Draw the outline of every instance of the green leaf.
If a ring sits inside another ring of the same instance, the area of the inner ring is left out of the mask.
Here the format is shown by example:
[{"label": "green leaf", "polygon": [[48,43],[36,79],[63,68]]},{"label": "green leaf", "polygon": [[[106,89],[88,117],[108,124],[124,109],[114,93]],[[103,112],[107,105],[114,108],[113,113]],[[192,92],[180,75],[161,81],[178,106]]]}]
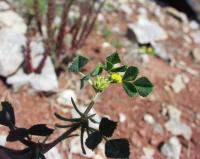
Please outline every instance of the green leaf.
[{"label": "green leaf", "polygon": [[118,53],[115,53],[111,55],[106,58],[107,61],[114,65],[115,64],[122,62],[121,61],[119,56]]},{"label": "green leaf", "polygon": [[128,66],[126,65],[121,66],[116,68],[111,69],[111,72],[125,72],[126,71]]},{"label": "green leaf", "polygon": [[133,84],[129,82],[124,82],[123,85],[124,90],[125,90],[128,95],[128,96],[133,97],[137,95],[137,90]]},{"label": "green leaf", "polygon": [[131,66],[129,67],[128,68],[125,73],[123,77],[123,80],[126,81],[130,81],[135,80],[139,72],[139,69],[136,67]]},{"label": "green leaf", "polygon": [[134,84],[139,94],[144,97],[148,96],[152,91],[153,89],[153,84],[149,81],[150,80],[145,77],[142,77],[138,79],[134,82]]},{"label": "green leaf", "polygon": [[103,69],[103,67],[100,63],[99,65],[97,65],[93,71],[92,71],[90,75],[93,77],[94,77],[102,73]]},{"label": "green leaf", "polygon": [[110,71],[113,67],[114,66],[111,62],[107,61],[106,60],[105,69],[105,70]]},{"label": "green leaf", "polygon": [[87,75],[83,77],[80,81],[80,89],[82,89],[88,82],[90,78],[90,75]]},{"label": "green leaf", "polygon": [[72,63],[69,67],[69,71],[77,73],[78,72],[87,64],[89,60],[85,57],[81,56],[76,56],[78,57],[75,57],[73,61],[72,62]]}]

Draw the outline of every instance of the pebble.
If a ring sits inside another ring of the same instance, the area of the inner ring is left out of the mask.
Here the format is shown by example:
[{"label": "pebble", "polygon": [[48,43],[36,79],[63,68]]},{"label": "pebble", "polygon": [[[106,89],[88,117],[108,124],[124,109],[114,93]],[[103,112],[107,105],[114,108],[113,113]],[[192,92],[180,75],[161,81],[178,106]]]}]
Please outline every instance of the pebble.
[{"label": "pebble", "polygon": [[77,102],[77,97],[74,91],[70,89],[66,89],[68,90],[65,90],[59,94],[58,99],[57,97],[57,102],[58,104],[66,106],[66,105],[71,106],[73,106],[71,100],[72,97],[75,103]]},{"label": "pebble", "polygon": [[166,159],[180,159],[181,149],[182,146],[181,145],[178,138],[176,137],[172,137],[165,143],[164,144],[161,148],[161,152],[165,157],[166,155]]},{"label": "pebble", "polygon": [[144,117],[144,121],[149,124],[151,125],[155,124],[155,120],[153,116],[149,114],[145,114]]}]

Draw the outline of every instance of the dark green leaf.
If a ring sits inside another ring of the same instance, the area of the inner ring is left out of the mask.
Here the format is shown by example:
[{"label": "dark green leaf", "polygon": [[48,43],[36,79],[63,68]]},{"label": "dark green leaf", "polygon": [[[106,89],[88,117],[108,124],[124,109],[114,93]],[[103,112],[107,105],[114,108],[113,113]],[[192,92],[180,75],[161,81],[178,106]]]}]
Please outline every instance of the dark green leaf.
[{"label": "dark green leaf", "polygon": [[8,126],[11,130],[15,125],[15,118],[14,111],[12,106],[9,102],[5,101],[3,102],[1,102],[2,107],[2,111],[0,113],[0,124],[5,125],[3,126]]},{"label": "dark green leaf", "polygon": [[105,69],[105,70],[110,71],[113,67],[114,66],[111,62],[107,61],[106,60]]},{"label": "dark green leaf", "polygon": [[135,80],[139,72],[139,69],[136,67],[131,66],[129,67],[128,68],[125,73],[123,77],[123,80],[126,81],[130,81]]},{"label": "dark green leaf", "polygon": [[114,65],[115,64],[122,62],[121,61],[119,56],[118,53],[115,53],[111,55],[106,58],[107,61]]},{"label": "dark green leaf", "polygon": [[87,75],[85,76],[81,79],[80,88],[81,89],[87,84],[90,78],[90,75]]},{"label": "dark green leaf", "polygon": [[129,144],[127,140],[128,139],[112,139],[114,140],[110,140],[106,142],[105,147],[105,153],[108,158],[129,158],[130,153],[129,148]]},{"label": "dark green leaf", "polygon": [[80,138],[81,142],[81,146],[83,154],[87,154],[86,153],[84,146],[84,139],[85,127],[81,127],[81,133]]},{"label": "dark green leaf", "polygon": [[128,95],[128,96],[133,97],[137,95],[137,90],[133,84],[129,82],[124,82],[123,85],[124,90],[125,90]]},{"label": "dark green leaf", "polygon": [[134,84],[139,94],[144,97],[148,96],[152,91],[153,89],[153,85],[146,77],[142,77],[138,79],[134,82]]},{"label": "dark green leaf", "polygon": [[72,63],[69,67],[69,71],[77,73],[78,72],[87,64],[89,60],[85,57],[81,56],[76,56],[78,57],[75,57],[73,61],[72,62]]},{"label": "dark green leaf", "polygon": [[94,150],[102,140],[102,134],[98,131],[96,131],[94,132],[87,137],[89,138],[87,138],[85,143],[88,148],[92,150]]},{"label": "dark green leaf", "polygon": [[38,125],[34,125],[29,129],[29,133],[30,135],[43,136],[48,136],[52,134],[54,130],[47,127],[46,124],[36,124]]},{"label": "dark green leaf", "polygon": [[127,69],[127,65],[123,65],[125,66],[121,66],[116,68],[111,69],[111,72],[125,72]]},{"label": "dark green leaf", "polygon": [[23,139],[28,136],[28,130],[24,128],[18,128],[18,129],[10,131],[8,136],[7,137],[7,141],[13,142],[14,141],[18,141]]},{"label": "dark green leaf", "polygon": [[95,69],[92,71],[90,75],[93,77],[94,77],[101,74],[103,70],[103,66],[101,65],[97,65]]},{"label": "dark green leaf", "polygon": [[99,129],[102,134],[107,137],[111,137],[113,133],[117,126],[117,122],[115,122],[106,118],[102,118],[99,126]]}]

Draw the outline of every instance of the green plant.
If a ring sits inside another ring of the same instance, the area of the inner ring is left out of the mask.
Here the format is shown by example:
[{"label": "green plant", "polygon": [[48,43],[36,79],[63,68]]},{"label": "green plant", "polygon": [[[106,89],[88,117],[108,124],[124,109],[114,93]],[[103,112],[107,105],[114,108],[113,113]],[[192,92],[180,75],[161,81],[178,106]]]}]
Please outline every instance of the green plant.
[{"label": "green plant", "polygon": [[[69,67],[69,71],[76,73],[78,73],[82,76],[81,83],[81,87],[82,89],[87,82],[94,88],[95,95],[87,106],[84,112],[81,112],[72,97],[71,100],[74,108],[79,115],[79,117],[70,119],[62,116],[56,113],[55,112],[55,116],[60,120],[61,120],[67,123],[65,125],[57,124],[55,126],[56,128],[67,129],[64,133],[56,139],[51,142],[48,142],[48,139],[51,134],[57,130],[49,128],[44,124],[40,124],[34,125],[29,128],[21,128],[16,126],[14,111],[12,105],[6,101],[1,103],[2,107],[0,114],[0,124],[5,126],[9,128],[9,133],[7,137],[7,141],[12,142],[18,141],[25,145],[25,149],[21,150],[14,150],[4,147],[0,146],[0,158],[5,159],[45,159],[44,154],[56,145],[67,138],[72,137],[80,136],[80,140],[83,153],[86,153],[84,143],[89,149],[94,150],[102,140],[105,140],[105,153],[107,157],[112,158],[128,158],[130,153],[128,140],[123,138],[119,139],[111,139],[113,133],[117,126],[117,122],[111,120],[107,118],[102,118],[99,124],[93,117],[97,114],[91,114],[90,111],[95,105],[96,100],[100,94],[104,92],[110,85],[115,84],[122,85],[126,93],[131,97],[135,96],[138,94],[145,97],[150,94],[153,89],[152,83],[145,77],[141,77],[137,78],[139,71],[137,67],[129,66],[125,65],[117,66],[115,65],[121,63],[120,57],[116,52],[106,58],[105,63],[97,65],[91,72],[86,75],[81,72],[82,68],[90,61],[85,57],[81,56],[77,56]],[[99,125],[99,129],[96,129],[90,126],[89,121]],[[34,141],[32,136],[37,136],[42,137],[42,141]],[[87,133],[88,138],[84,141],[83,137],[84,133]],[[76,130],[80,130],[80,134],[76,134]],[[106,74],[102,75],[103,71]]]}]

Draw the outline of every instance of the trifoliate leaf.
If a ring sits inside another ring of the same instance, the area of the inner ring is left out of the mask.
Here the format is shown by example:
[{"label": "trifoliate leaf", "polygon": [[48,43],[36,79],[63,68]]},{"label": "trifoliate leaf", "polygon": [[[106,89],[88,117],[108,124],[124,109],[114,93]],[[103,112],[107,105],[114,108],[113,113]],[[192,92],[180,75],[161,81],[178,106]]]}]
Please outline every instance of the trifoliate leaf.
[{"label": "trifoliate leaf", "polygon": [[129,148],[129,144],[127,140],[128,139],[112,139],[114,140],[110,140],[106,142],[105,147],[105,153],[108,158],[129,158],[130,153]]},{"label": "trifoliate leaf", "polygon": [[119,67],[113,68],[112,67],[111,72],[125,72],[127,69],[127,65],[124,65]]},{"label": "trifoliate leaf", "polygon": [[15,125],[15,118],[14,111],[12,106],[9,102],[5,101],[3,102],[1,102],[2,110],[0,113],[0,124],[5,125],[3,126],[8,126],[11,130]]},{"label": "trifoliate leaf", "polygon": [[36,124],[38,125],[34,125],[29,129],[29,133],[30,135],[43,136],[48,136],[52,134],[54,130],[47,127],[46,124]]},{"label": "trifoliate leaf", "polygon": [[123,80],[126,81],[130,81],[135,80],[139,72],[139,69],[136,67],[131,66],[129,67],[128,68],[125,73],[123,77]]},{"label": "trifoliate leaf", "polygon": [[77,73],[78,72],[87,64],[89,60],[85,57],[81,56],[76,56],[78,57],[75,57],[73,61],[72,62],[72,63],[69,67],[69,71]]},{"label": "trifoliate leaf", "polygon": [[91,133],[86,140],[85,145],[86,143],[86,145],[89,149],[94,150],[102,140],[102,134],[98,131],[94,131],[96,132]]},{"label": "trifoliate leaf", "polygon": [[27,135],[28,137],[28,130],[24,128],[18,128],[15,130],[10,131],[8,136],[7,137],[7,141],[13,142],[14,141],[18,141],[24,139]]},{"label": "trifoliate leaf", "polygon": [[123,85],[124,90],[125,90],[128,95],[128,96],[133,97],[137,95],[137,93],[138,93],[136,88],[132,83],[128,82],[124,82]]},{"label": "trifoliate leaf", "polygon": [[117,122],[115,122],[106,118],[102,118],[99,126],[99,130],[103,135],[107,137],[111,137],[113,133],[117,126]]},{"label": "trifoliate leaf", "polygon": [[92,71],[90,75],[93,77],[94,77],[101,74],[103,71],[103,66],[101,65],[97,65],[93,71]]},{"label": "trifoliate leaf", "polygon": [[106,60],[105,66],[105,70],[110,71],[113,67],[114,66],[111,62],[107,61]]},{"label": "trifoliate leaf", "polygon": [[115,64],[122,62],[121,61],[119,56],[118,53],[114,53],[112,54],[106,58],[107,61],[114,65]]},{"label": "trifoliate leaf", "polygon": [[134,82],[134,84],[139,94],[144,97],[148,96],[152,91],[153,89],[153,85],[146,77],[142,77],[138,79]]}]

